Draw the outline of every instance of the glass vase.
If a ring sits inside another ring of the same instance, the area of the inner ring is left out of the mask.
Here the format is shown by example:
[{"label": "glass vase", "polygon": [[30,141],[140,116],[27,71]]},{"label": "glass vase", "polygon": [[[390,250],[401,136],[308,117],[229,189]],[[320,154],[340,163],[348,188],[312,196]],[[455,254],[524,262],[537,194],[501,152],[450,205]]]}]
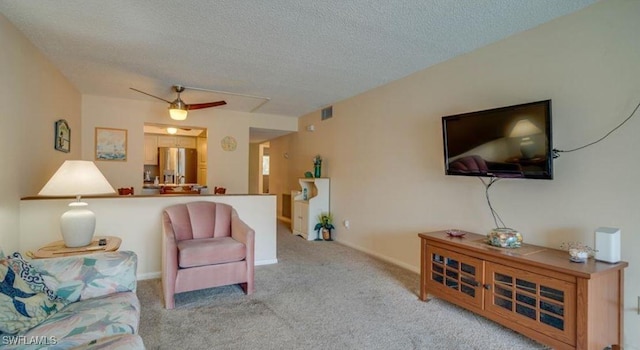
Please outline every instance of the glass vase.
[{"label": "glass vase", "polygon": [[314,165],[314,177],[316,178],[320,178],[321,176],[321,163],[318,163]]}]

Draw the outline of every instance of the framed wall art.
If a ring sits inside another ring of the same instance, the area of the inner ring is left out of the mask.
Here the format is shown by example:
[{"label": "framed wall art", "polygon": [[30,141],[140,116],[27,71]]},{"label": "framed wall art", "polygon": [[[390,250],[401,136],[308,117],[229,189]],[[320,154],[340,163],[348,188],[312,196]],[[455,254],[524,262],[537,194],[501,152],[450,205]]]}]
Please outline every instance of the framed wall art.
[{"label": "framed wall art", "polygon": [[66,120],[62,119],[56,121],[55,124],[54,148],[59,151],[67,153],[71,152],[70,151],[70,129]]},{"label": "framed wall art", "polygon": [[127,129],[120,129],[96,127],[95,130],[95,159],[103,161],[127,161]]}]

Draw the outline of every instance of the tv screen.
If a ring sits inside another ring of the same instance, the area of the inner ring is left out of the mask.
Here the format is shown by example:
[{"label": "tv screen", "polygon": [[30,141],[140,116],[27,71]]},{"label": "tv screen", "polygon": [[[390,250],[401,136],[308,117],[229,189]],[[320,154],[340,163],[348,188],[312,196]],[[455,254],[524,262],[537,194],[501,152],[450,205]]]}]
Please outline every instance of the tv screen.
[{"label": "tv screen", "polygon": [[447,175],[526,178],[541,179],[553,179],[552,167],[551,100],[536,102],[442,117],[445,167]]}]

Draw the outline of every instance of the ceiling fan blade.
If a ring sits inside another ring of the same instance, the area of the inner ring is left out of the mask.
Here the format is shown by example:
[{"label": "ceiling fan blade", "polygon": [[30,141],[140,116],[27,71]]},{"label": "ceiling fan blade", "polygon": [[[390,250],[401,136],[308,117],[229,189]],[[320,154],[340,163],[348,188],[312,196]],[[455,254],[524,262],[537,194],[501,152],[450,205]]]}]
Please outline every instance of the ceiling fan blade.
[{"label": "ceiling fan blade", "polygon": [[171,104],[171,101],[166,100],[162,98],[155,96],[140,90],[133,88],[129,88],[132,90],[149,96],[163,101],[168,103]]},{"label": "ceiling fan blade", "polygon": [[187,104],[187,109],[190,110],[200,109],[213,107],[225,105],[227,104],[226,101],[222,100],[222,101],[211,102],[207,103],[189,104]]}]

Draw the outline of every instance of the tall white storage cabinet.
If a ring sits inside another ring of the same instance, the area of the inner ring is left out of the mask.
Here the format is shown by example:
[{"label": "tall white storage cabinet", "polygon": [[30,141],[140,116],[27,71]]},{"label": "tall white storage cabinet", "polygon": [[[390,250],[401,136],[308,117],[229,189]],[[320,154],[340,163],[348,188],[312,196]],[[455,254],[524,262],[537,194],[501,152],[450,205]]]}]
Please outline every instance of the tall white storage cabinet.
[{"label": "tall white storage cabinet", "polygon": [[313,229],[317,223],[317,217],[323,212],[329,212],[330,178],[299,178],[299,183],[301,188],[300,191],[292,191],[292,228],[293,234],[301,236],[308,240],[316,240],[318,233]]}]

